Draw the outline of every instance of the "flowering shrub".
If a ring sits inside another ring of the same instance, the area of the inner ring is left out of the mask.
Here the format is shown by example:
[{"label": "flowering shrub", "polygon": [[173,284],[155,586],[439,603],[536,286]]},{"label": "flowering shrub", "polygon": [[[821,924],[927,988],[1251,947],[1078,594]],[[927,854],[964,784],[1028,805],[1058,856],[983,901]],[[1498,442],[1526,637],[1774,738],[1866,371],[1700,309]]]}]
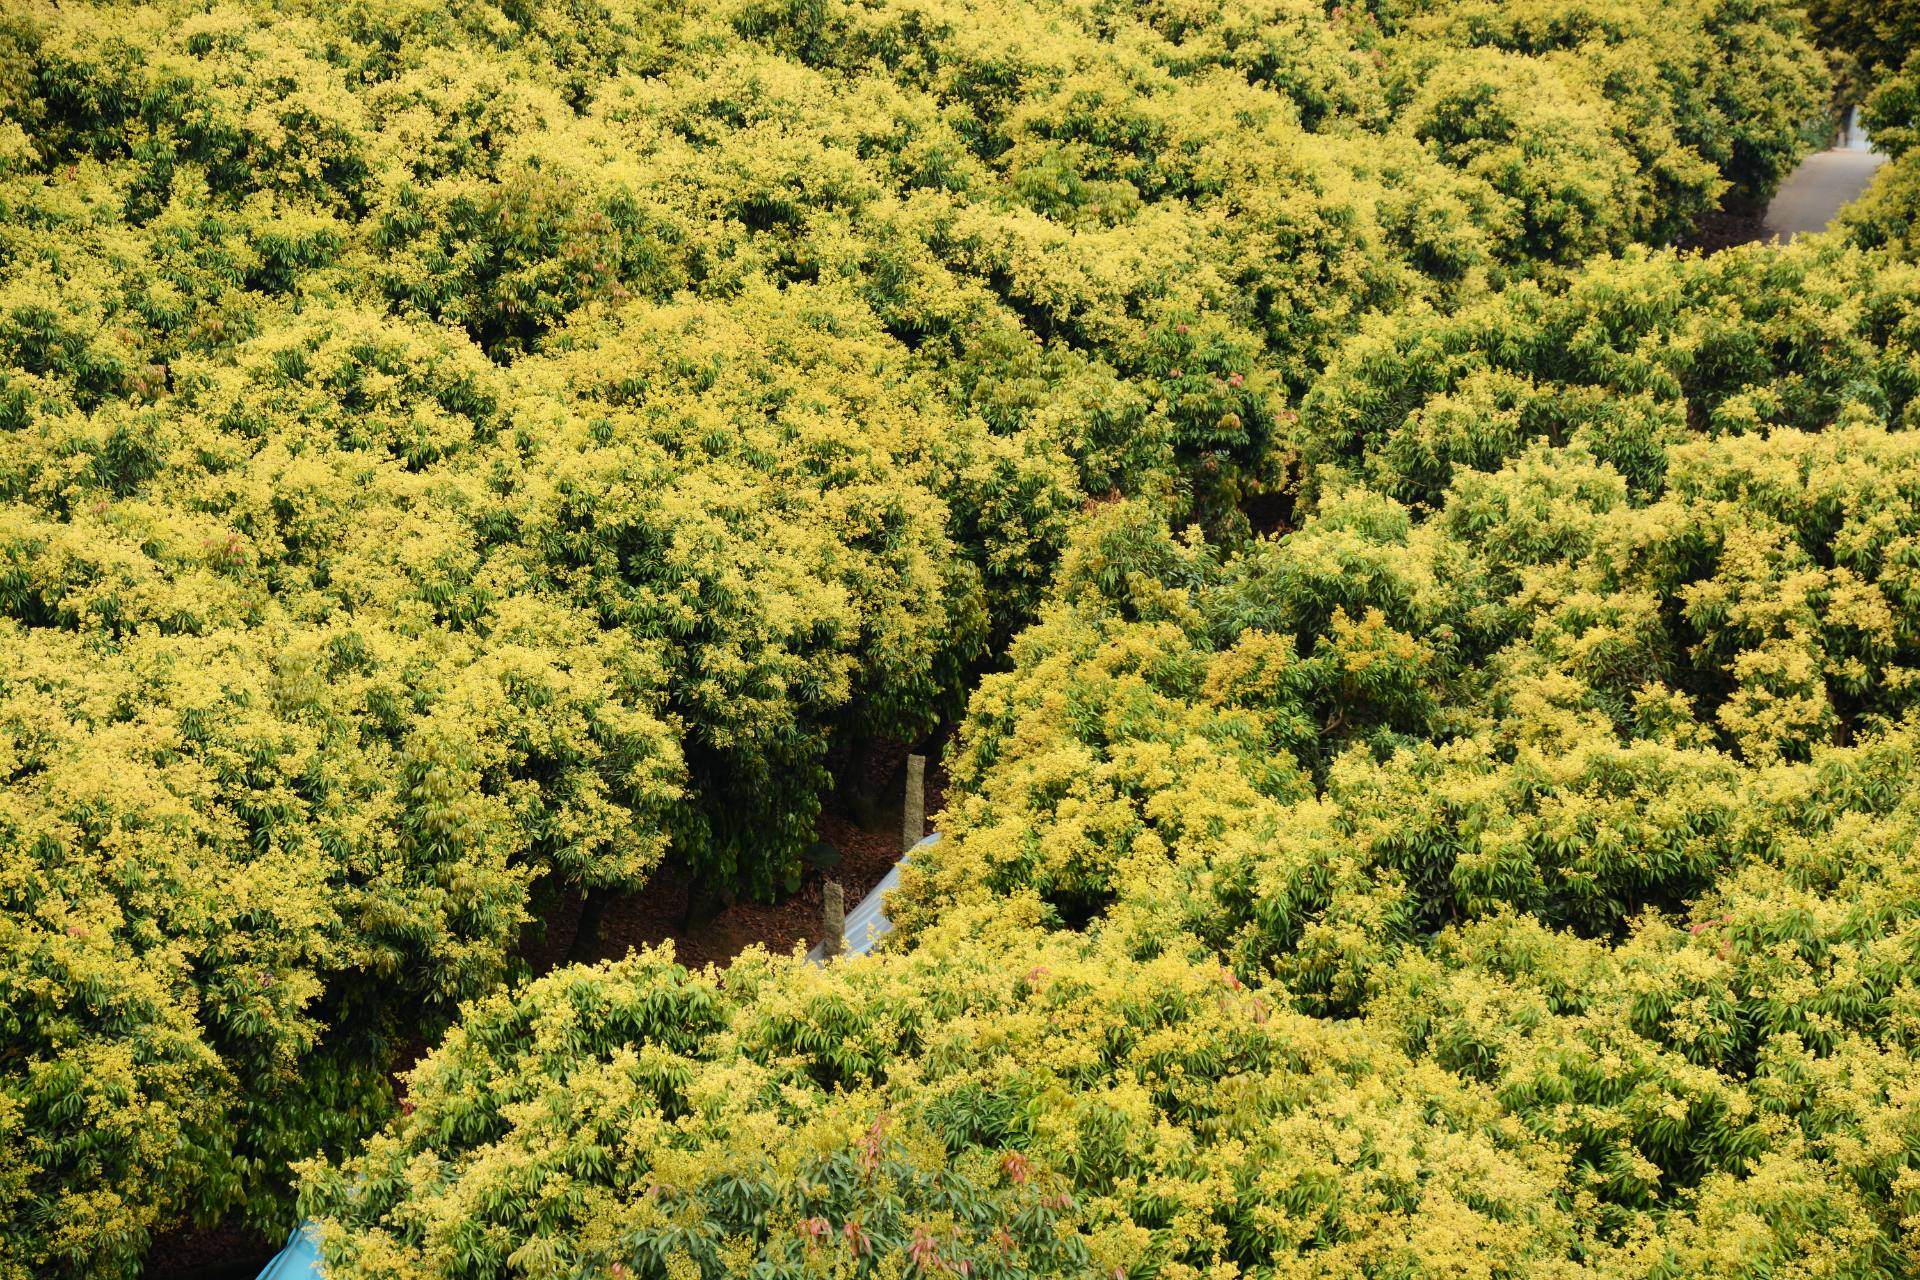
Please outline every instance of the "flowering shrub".
[{"label": "flowering shrub", "polygon": [[1838,221],[1853,241],[1867,248],[1887,248],[1910,261],[1920,260],[1920,163],[1915,141],[1920,139],[1920,54],[1913,54],[1898,68],[1889,67],[1866,103],[1862,119],[1876,148],[1894,159],[1882,167],[1868,191],[1842,211]]},{"label": "flowering shrub", "polygon": [[[1302,466],[1324,468],[1298,402],[1354,332],[1410,309],[1436,324],[1552,293],[1579,254],[1665,240],[1724,195],[1771,190],[1826,96],[1793,17],[1769,3],[1610,4],[1454,14],[1449,6],[1007,0],[685,6],[632,0],[257,5],[158,2],[11,7],[0,19],[0,933],[0,1275],[130,1277],[157,1233],[189,1220],[284,1224],[290,1160],[343,1153],[393,1115],[389,1071],[516,973],[515,948],[540,899],[640,889],[672,857],[710,894],[778,895],[798,873],[836,747],[925,735],[1045,603],[1054,573],[1109,575],[1072,531],[1113,497],[1135,522],[1121,538],[1198,582],[1220,572],[1200,543],[1167,544],[1159,525],[1198,523],[1222,546],[1294,521]],[[1354,1136],[1298,1135],[1320,1167],[1429,1124],[1465,1135],[1460,1168],[1427,1200],[1402,1155],[1281,1185],[1208,1116],[1235,1114],[1231,1083],[1193,1126],[1221,1163],[1190,1167],[1172,1130],[1153,1156],[1179,1193],[1134,1183],[1131,1121],[1089,1118],[1088,1173],[971,1137],[935,1159],[909,1123],[875,1149],[891,1192],[834,1133],[874,1117],[836,1112],[777,1182],[646,1210],[708,1224],[693,1263],[732,1268],[744,1224],[774,1214],[783,1266],[828,1246],[922,1267],[1135,1268],[1191,1224],[1194,1258],[1240,1258],[1306,1239],[1384,1273],[1412,1266],[1367,1224],[1432,1210],[1513,1271],[1561,1236],[1565,1212],[1508,1192],[1556,1159],[1517,1131],[1481,1132],[1484,1097],[1409,1063],[1407,1091],[1354,1067]],[[1394,582],[1392,529],[1423,496],[1391,484],[1320,552],[1379,569],[1338,602],[1304,589],[1280,607],[1299,653],[1174,608],[1175,583],[1101,586],[1171,651],[1115,627],[1112,684],[1186,749],[1244,761],[1249,805],[1291,803],[1333,779],[1350,752],[1467,733],[1460,673],[1492,668],[1421,631],[1448,563]],[[1812,687],[1887,640],[1864,592],[1836,577],[1787,601],[1784,640],[1757,604],[1726,626],[1732,647],[1766,656],[1727,691],[1674,684],[1652,720],[1695,696],[1739,752],[1800,759],[1805,733],[1893,712],[1906,688],[1869,675],[1841,702]],[[431,1256],[477,1268],[662,1264],[680,1248],[529,1232],[507,1251],[478,1226]],[[1590,892],[1515,883],[1461,893],[1544,903],[1587,929],[1661,891],[1610,862]],[[1101,850],[1044,857],[1055,911],[1090,919],[1112,888]],[[1666,455],[1665,407],[1592,432],[1599,461]],[[1458,634],[1486,645],[1513,629],[1494,583]],[[1336,434],[1350,463],[1397,428],[1373,410]],[[1638,684],[1612,673],[1567,714],[1613,715]],[[1254,616],[1261,592],[1223,577],[1219,608]],[[1399,852],[1381,862],[1433,880],[1436,856]],[[1891,326],[1906,287],[1892,275],[1873,312]],[[1675,884],[1720,856],[1679,849]],[[856,1062],[806,1068],[821,1095]],[[1120,1199],[1091,1218],[1079,1198],[1098,1186]],[[1143,750],[1125,787],[1159,776]],[[1449,481],[1408,462],[1411,487]]]},{"label": "flowering shrub", "polygon": [[1317,1274],[1407,1274],[1446,1260],[1512,1274],[1563,1249],[1572,1223],[1546,1195],[1561,1162],[1515,1125],[1493,1122],[1489,1095],[1335,1027],[1289,1013],[1224,971],[1176,958],[1136,963],[1073,935],[1038,936],[1015,915],[931,935],[912,956],[819,970],[749,951],[724,976],[686,974],[661,952],[562,973],[482,1004],[413,1075],[411,1114],[352,1163],[310,1172],[306,1202],[319,1215],[334,1276],[598,1275],[1183,1275],[1295,1253]]},{"label": "flowering shrub", "polygon": [[[909,863],[891,908],[912,961],[959,915],[1014,910],[1143,963],[1219,964],[1266,999],[1493,1090],[1498,1113],[1568,1158],[1554,1203],[1580,1205],[1566,1264],[1592,1274],[1763,1274],[1749,1266],[1890,1277],[1914,1266],[1920,1139],[1910,1113],[1911,862],[1916,838],[1916,497],[1907,266],[1828,244],[1783,255],[1600,263],[1561,295],[1518,291],[1479,316],[1400,321],[1394,345],[1361,340],[1316,390],[1308,420],[1360,424],[1350,435],[1326,431],[1302,527],[1227,554],[1131,503],[1104,508],[1079,529],[1042,616],[972,699],[940,843]],[[1501,365],[1521,409],[1451,391]],[[1631,412],[1661,425],[1621,452],[1607,434]],[[1445,413],[1439,464],[1404,462]],[[1790,314],[1823,328],[1821,341],[1771,336]],[[1676,277],[1696,300],[1649,305]],[[1565,339],[1534,344],[1538,315]]]}]

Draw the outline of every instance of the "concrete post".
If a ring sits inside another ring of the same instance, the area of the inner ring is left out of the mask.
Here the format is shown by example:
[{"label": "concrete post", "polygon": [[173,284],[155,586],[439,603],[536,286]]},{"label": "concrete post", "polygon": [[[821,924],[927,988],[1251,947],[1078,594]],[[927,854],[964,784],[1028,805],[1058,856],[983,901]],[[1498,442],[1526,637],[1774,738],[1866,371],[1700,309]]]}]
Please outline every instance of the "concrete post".
[{"label": "concrete post", "polygon": [[924,837],[925,815],[924,781],[926,760],[923,755],[909,754],[906,761],[906,785],[903,812],[903,851],[910,849]]},{"label": "concrete post", "polygon": [[825,957],[831,958],[842,953],[844,949],[844,891],[840,882],[828,880],[823,883],[823,928],[822,951]]}]

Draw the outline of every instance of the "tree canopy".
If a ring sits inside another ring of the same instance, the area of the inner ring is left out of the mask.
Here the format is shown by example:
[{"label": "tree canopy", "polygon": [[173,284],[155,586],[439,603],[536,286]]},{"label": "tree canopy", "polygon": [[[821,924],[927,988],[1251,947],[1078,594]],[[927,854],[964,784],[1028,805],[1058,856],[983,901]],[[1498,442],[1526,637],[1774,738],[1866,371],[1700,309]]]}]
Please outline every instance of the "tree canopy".
[{"label": "tree canopy", "polygon": [[[1615,958],[1641,912],[1681,913],[1724,874],[1763,864],[1691,833],[1637,827],[1583,870],[1568,848],[1491,860],[1481,881],[1442,885],[1452,854],[1357,852],[1315,833],[1335,916],[1310,942],[1285,906],[1244,940],[1266,863],[1175,858],[1138,899],[1128,885],[1157,851],[1127,815],[1160,793],[1171,821],[1238,845],[1328,817],[1341,786],[1409,812],[1443,801],[1442,772],[1532,828],[1617,820],[1541,812],[1544,771],[1602,815],[1673,786],[1758,797],[1897,751],[1911,690],[1912,271],[1886,250],[1733,256],[1709,264],[1657,253],[1710,209],[1761,202],[1823,133],[1831,84],[1799,10],[1784,0],[642,0],[16,5],[0,18],[0,1278],[136,1276],[156,1233],[188,1221],[284,1226],[292,1164],[308,1178],[338,1275],[1021,1266],[1036,1273],[1238,1265],[1268,1257],[1380,1274],[1722,1247],[1714,1214],[1744,1220],[1820,1188],[1808,1227],[1884,1263],[1897,1168],[1843,1195],[1789,1145],[1764,1186],[1720,1147],[1685,1165],[1688,1207],[1674,1216],[1617,1187],[1597,1218],[1568,1134],[1431,1051],[1428,1032],[1389,1017],[1391,993],[1469,969],[1492,933],[1570,930],[1599,991],[1632,988]],[[722,984],[657,954],[528,986],[516,951],[542,896],[641,889],[667,859],[716,892],[772,898],[792,884],[831,784],[832,754],[878,736],[913,740],[958,711],[981,670],[954,813],[959,838],[901,908],[915,935],[948,939],[856,975],[751,957]],[[1208,814],[1177,817],[1181,770],[1204,767]],[[447,1038],[397,1110],[390,1072]],[[972,1010],[979,1026],[935,1034],[925,1010]]]},{"label": "tree canopy", "polygon": [[[311,1168],[306,1193],[343,1276],[441,1276],[963,1274],[1286,1275],[1899,1276],[1919,1261],[1920,1123],[1914,1111],[1916,916],[1920,474],[1911,414],[1912,266],[1826,242],[1595,264],[1553,298],[1517,289],[1477,316],[1403,319],[1385,348],[1453,378],[1409,389],[1402,367],[1362,342],[1318,384],[1301,429],[1330,445],[1299,529],[1226,550],[1135,500],[1104,504],[1079,524],[1041,617],[971,701],[941,843],[917,853],[890,908],[901,929],[881,955],[816,971],[759,955],[701,977],[656,954],[549,979],[482,1007],[412,1077],[416,1110],[351,1162]],[[1448,472],[1407,494],[1394,433],[1446,405]],[[1564,416],[1522,433],[1526,412],[1458,390],[1497,364]],[[1822,343],[1780,332],[1783,311],[1822,318]],[[1685,305],[1634,300],[1655,266]],[[1671,423],[1622,453],[1619,424]]]}]

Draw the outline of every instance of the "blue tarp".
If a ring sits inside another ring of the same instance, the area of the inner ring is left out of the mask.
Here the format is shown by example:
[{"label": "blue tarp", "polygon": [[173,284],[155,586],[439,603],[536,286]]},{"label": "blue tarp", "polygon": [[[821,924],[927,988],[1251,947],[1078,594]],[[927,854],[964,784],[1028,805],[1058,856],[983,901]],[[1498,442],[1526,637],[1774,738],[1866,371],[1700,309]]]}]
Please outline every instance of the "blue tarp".
[{"label": "blue tarp", "polygon": [[303,1224],[291,1232],[286,1244],[259,1275],[258,1280],[319,1280],[323,1275],[311,1224]]}]

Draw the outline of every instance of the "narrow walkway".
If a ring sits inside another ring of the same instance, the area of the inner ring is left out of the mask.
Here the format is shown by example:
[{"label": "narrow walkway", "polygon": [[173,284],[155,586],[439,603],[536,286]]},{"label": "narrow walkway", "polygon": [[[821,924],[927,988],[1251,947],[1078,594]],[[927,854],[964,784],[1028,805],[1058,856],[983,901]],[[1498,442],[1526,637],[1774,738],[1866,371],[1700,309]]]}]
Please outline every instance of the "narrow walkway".
[{"label": "narrow walkway", "polygon": [[1719,210],[1706,216],[1690,235],[1677,242],[1675,247],[1709,254],[1738,245],[1759,242],[1791,242],[1799,235],[1825,231],[1842,208],[1860,196],[1888,157],[1874,152],[1855,107],[1849,111],[1835,139],[1835,145],[1806,159],[1785,181],[1768,207],[1760,213]]},{"label": "narrow walkway", "polygon": [[1798,235],[1824,230],[1843,206],[1859,197],[1887,157],[1876,152],[1848,147],[1830,149],[1810,157],[1790,176],[1769,205],[1762,224],[1767,237],[1790,242]]},{"label": "narrow walkway", "polygon": [[[878,941],[892,930],[890,918],[886,913],[886,895],[898,887],[900,879],[900,866],[915,853],[928,849],[940,840],[940,832],[934,832],[921,840],[901,856],[880,882],[851,910],[845,913],[843,931],[843,949],[839,954],[850,956],[866,954]],[[824,964],[828,959],[824,939],[808,950],[807,959],[816,964]]]}]

